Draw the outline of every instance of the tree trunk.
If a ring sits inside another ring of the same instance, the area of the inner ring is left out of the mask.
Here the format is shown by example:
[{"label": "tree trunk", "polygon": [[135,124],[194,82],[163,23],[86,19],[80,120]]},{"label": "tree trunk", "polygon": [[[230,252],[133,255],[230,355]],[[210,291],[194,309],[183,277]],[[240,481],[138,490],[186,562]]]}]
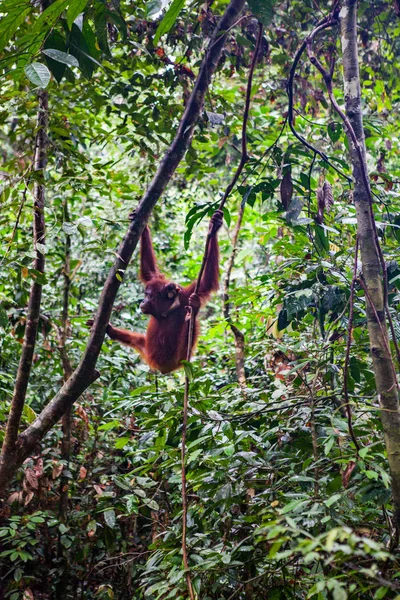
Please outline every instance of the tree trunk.
[{"label": "tree trunk", "polygon": [[[20,422],[24,406],[34,353],[38,328],[42,291],[42,282],[40,278],[33,282],[31,287],[26,318],[26,325],[21,355],[17,372],[9,416],[7,422],[5,436],[0,457],[0,470],[4,469],[9,470],[11,465],[14,465]],[[38,182],[44,180],[44,171],[47,161],[48,94],[45,90],[40,90],[38,94],[39,103],[34,153],[34,172],[41,172],[34,185],[33,241],[35,250],[35,258],[33,262],[33,269],[41,274],[45,272],[45,257],[41,250],[45,242],[45,220],[44,211],[45,189],[44,184]]]},{"label": "tree trunk", "polygon": [[392,489],[394,505],[394,519],[398,529],[400,525],[400,414],[398,396],[398,388],[390,348],[385,313],[384,277],[386,276],[378,241],[372,207],[372,201],[367,173],[365,141],[362,118],[361,95],[358,62],[357,29],[357,0],[345,0],[340,12],[341,36],[343,55],[344,86],[346,113],[358,141],[358,149],[348,133],[350,153],[353,168],[354,186],[354,201],[358,223],[357,231],[363,270],[363,281],[367,294],[367,321],[373,365],[388,458],[392,479]]}]

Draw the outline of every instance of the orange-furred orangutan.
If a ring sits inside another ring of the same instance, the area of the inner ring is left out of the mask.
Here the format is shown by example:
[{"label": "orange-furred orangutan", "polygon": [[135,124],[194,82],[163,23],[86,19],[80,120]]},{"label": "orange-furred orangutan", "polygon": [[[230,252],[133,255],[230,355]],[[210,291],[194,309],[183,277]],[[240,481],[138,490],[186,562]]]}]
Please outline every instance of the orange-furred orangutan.
[{"label": "orange-furred orangutan", "polygon": [[164,373],[172,372],[181,366],[181,361],[187,358],[189,320],[187,316],[186,306],[190,305],[196,316],[193,341],[194,348],[198,334],[199,326],[197,317],[200,307],[206,303],[212,292],[217,290],[219,285],[219,254],[217,233],[222,224],[223,211],[217,210],[212,217],[209,228],[210,240],[206,262],[198,293],[194,293],[196,282],[184,287],[168,280],[160,272],[157,265],[149,229],[146,225],[141,237],[140,262],[140,279],[145,285],[145,297],[140,306],[143,313],[150,316],[146,334],[137,333],[115,327],[108,323],[106,332],[110,338],[135,349],[150,367]]}]

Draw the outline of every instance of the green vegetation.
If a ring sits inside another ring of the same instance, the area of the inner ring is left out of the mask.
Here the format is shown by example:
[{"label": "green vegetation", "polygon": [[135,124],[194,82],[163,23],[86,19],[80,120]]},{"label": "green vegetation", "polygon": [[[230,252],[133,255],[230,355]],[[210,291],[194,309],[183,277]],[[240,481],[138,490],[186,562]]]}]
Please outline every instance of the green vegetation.
[{"label": "green vegetation", "polygon": [[[400,526],[400,419],[398,396],[400,325],[400,136],[400,4],[391,0],[359,0],[357,16],[357,41],[368,181],[371,186],[376,237],[357,152],[364,144],[349,103],[357,99],[347,74],[349,47],[341,29],[354,0],[335,3],[312,0],[231,0],[236,13],[229,14],[228,2],[57,0],[1,0],[0,5],[0,66],[2,74],[0,118],[0,443],[0,597],[12,600],[170,599],[229,600],[372,600],[400,598],[399,530]],[[167,376],[151,371],[135,352],[105,337],[108,298],[112,325],[144,333],[149,318],[139,310],[144,288],[138,279],[138,252],[126,268],[124,238],[135,251],[141,228],[148,219],[160,268],[174,281],[185,285],[198,277],[209,221],[241,161],[246,90],[260,19],[264,34],[255,66],[247,133],[248,160],[224,208],[224,225],[220,231],[221,289],[201,312],[201,334],[191,364]],[[190,380],[186,441],[187,519],[183,510],[181,455],[185,377]],[[346,114],[360,146],[353,145],[348,125],[336,112],[313,56],[329,71],[332,64],[333,99]],[[331,10],[332,21],[314,37],[312,48],[295,57],[303,41]],[[152,183],[165,156],[176,162],[160,183],[159,199],[152,195]],[[182,526],[187,520],[188,573],[183,567]],[[193,108],[191,94],[202,73],[200,106]],[[89,321],[102,305],[88,353]],[[64,384],[79,364],[78,385]],[[139,205],[137,223],[130,224],[127,215]],[[215,32],[223,14],[231,26]],[[178,149],[172,158],[169,149],[175,137]],[[290,125],[309,145],[296,138]],[[378,249],[385,258],[386,277]]]}]

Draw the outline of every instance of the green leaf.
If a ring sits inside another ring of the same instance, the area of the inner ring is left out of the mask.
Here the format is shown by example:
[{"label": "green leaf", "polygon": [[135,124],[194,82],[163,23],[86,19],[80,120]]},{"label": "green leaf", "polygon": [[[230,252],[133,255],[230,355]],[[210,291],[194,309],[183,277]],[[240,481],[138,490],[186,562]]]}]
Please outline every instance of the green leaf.
[{"label": "green leaf", "polygon": [[25,73],[29,80],[37,86],[42,88],[46,88],[50,80],[51,76],[49,69],[42,63],[35,62],[25,67]]},{"label": "green leaf", "polygon": [[[64,37],[59,32],[54,30],[50,34],[46,39],[44,45],[44,49],[56,49],[65,53],[66,49],[66,41]],[[61,81],[65,73],[66,65],[54,60],[45,54],[46,63],[51,72],[58,83]]]},{"label": "green leaf", "polygon": [[367,455],[370,449],[370,446],[366,446],[361,449],[360,449],[359,453],[360,457],[364,459]]},{"label": "green leaf", "polygon": [[121,449],[125,447],[129,442],[132,439],[129,437],[120,437],[122,438],[118,438],[115,443],[115,448],[117,449]]},{"label": "green leaf", "polygon": [[69,66],[74,67],[79,67],[79,62],[75,56],[59,50],[51,48],[42,50],[45,55],[56,61]]},{"label": "green leaf", "polygon": [[160,508],[158,504],[155,500],[147,498],[144,498],[143,501],[144,504],[148,506],[151,510],[159,510]]},{"label": "green leaf", "polygon": [[335,503],[341,498],[342,498],[342,494],[336,494],[324,501],[324,504],[328,507],[332,506]]},{"label": "green leaf", "polygon": [[349,361],[350,373],[352,377],[356,383],[360,383],[361,379],[360,364],[356,357],[355,356],[351,356]]},{"label": "green leaf", "polygon": [[25,404],[24,406],[23,413],[29,424],[30,424],[36,419],[37,415],[35,412],[29,405]]},{"label": "green leaf", "polygon": [[304,507],[309,504],[309,500],[301,500],[297,499],[290,502],[285,506],[284,506],[280,512],[282,513],[280,514],[284,514],[294,511],[292,512],[297,512],[297,511],[300,507]]},{"label": "green leaf", "polygon": [[112,509],[107,509],[104,513],[104,518],[107,525],[112,529],[115,527],[116,519],[115,515],[115,511]]},{"label": "green leaf", "polygon": [[6,311],[4,307],[0,304],[0,326],[4,328],[8,325],[8,316]]},{"label": "green leaf", "polygon": [[108,44],[107,30],[106,13],[106,8],[103,4],[97,3],[94,18],[95,28],[98,44],[101,49],[107,56],[111,56]]},{"label": "green leaf", "polygon": [[185,374],[188,378],[188,379],[190,383],[193,379],[194,375],[193,368],[191,363],[183,359],[182,364],[184,368]]},{"label": "green leaf", "polygon": [[60,16],[68,4],[70,0],[55,0],[39,17],[35,23],[31,31],[31,35],[35,36],[40,33],[50,31],[55,25]]},{"label": "green leaf", "polygon": [[96,48],[96,38],[89,24],[85,22],[82,31],[79,28],[75,23],[72,26],[71,33],[69,37],[69,51],[78,59],[80,68],[82,72],[87,79],[90,79],[93,73],[96,64],[101,66],[97,59],[100,55],[99,51]]},{"label": "green leaf", "polygon": [[77,17],[82,13],[88,1],[89,0],[72,0],[68,8],[66,18],[67,24],[69,29],[71,29],[72,25]]},{"label": "green leaf", "polygon": [[173,0],[173,1],[159,25],[156,31],[154,39],[154,45],[157,45],[161,36],[166,33],[171,29],[175,22],[179,14],[185,3],[185,0]]},{"label": "green leaf", "polygon": [[161,0],[149,0],[146,4],[146,15],[147,17],[151,17],[161,11],[162,7],[162,3]]},{"label": "green leaf", "polygon": [[329,242],[328,237],[323,228],[318,224],[316,224],[315,227],[315,243],[317,248],[320,253],[321,254],[325,254],[324,253],[329,251]]},{"label": "green leaf", "polygon": [[274,0],[248,0],[249,7],[255,16],[262,22],[264,26],[270,24],[273,18],[274,14],[273,6],[274,4]]},{"label": "green leaf", "polygon": [[332,142],[334,143],[340,138],[342,131],[342,127],[340,123],[336,122],[332,122],[328,124],[328,134]]},{"label": "green leaf", "polygon": [[14,7],[11,6],[6,12],[6,6],[2,5],[0,10],[7,15],[1,18],[0,23],[0,52],[2,52],[9,41],[13,36],[19,27],[24,21],[26,17],[32,10],[29,0],[19,3],[15,3]]}]

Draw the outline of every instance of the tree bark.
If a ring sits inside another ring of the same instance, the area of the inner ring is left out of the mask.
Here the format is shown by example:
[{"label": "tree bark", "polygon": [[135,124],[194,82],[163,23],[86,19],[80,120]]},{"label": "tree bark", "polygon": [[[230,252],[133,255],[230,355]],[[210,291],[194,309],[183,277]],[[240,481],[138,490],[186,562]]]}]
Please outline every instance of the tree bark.
[{"label": "tree bark", "polygon": [[[33,359],[37,335],[42,293],[42,282],[39,275],[38,280],[34,281],[31,287],[27,312],[25,331],[21,355],[17,372],[9,416],[6,427],[5,436],[0,457],[0,470],[8,470],[9,465],[13,463],[18,439],[18,433],[26,395]],[[48,96],[47,91],[41,90],[38,94],[39,103],[34,153],[34,171],[41,174],[34,184],[33,241],[35,249],[35,257],[32,268],[43,276],[45,268],[45,257],[39,248],[45,243],[45,215],[44,211],[45,189],[43,182],[47,159]]]},{"label": "tree bark", "polygon": [[124,274],[152,210],[162,194],[187,150],[192,139],[195,125],[202,109],[206,92],[221,55],[229,31],[235,24],[245,4],[245,0],[231,0],[220,20],[203,59],[197,79],[174,139],[166,153],[151,183],[142,198],[135,212],[135,218],[131,223],[126,235],[117,252],[117,258],[109,273],[100,298],[99,307],[86,349],[78,366],[68,380],[35,420],[18,438],[15,451],[9,461],[0,463],[0,495],[4,494],[6,486],[10,483],[16,470],[35,446],[79,397],[100,375],[95,369],[114,302]]},{"label": "tree bark", "polygon": [[339,15],[341,28],[341,37],[343,56],[344,86],[346,113],[359,143],[357,147],[348,132],[348,138],[354,178],[354,201],[357,218],[357,232],[363,269],[363,281],[367,294],[367,321],[373,365],[388,458],[392,479],[392,488],[394,507],[394,519],[398,530],[400,525],[400,415],[397,384],[390,348],[385,314],[384,271],[377,238],[367,171],[365,141],[362,117],[360,81],[358,63],[357,30],[357,0],[345,0]]}]

